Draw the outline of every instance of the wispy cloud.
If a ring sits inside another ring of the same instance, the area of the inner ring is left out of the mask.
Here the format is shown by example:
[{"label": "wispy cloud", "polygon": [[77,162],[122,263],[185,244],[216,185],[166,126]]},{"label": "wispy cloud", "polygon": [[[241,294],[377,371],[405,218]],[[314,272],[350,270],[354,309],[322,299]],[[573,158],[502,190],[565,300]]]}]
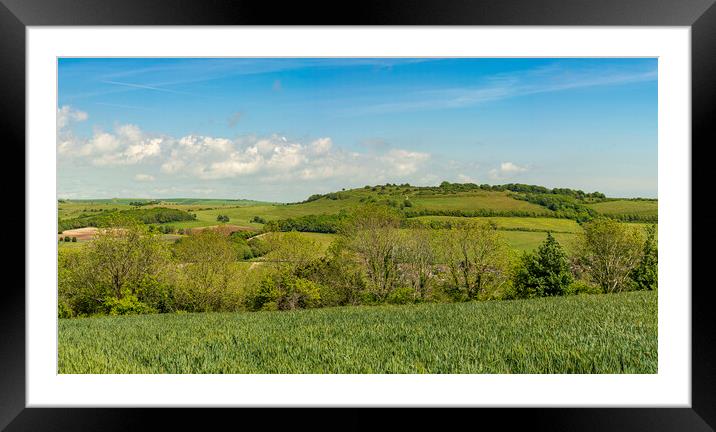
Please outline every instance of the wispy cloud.
[{"label": "wispy cloud", "polygon": [[134,178],[136,180],[134,181],[143,182],[153,182],[155,179],[155,177],[149,174],[136,174]]},{"label": "wispy cloud", "polygon": [[156,86],[157,85],[149,85],[133,83],[128,83],[115,81],[103,80],[102,83],[128,87],[132,88],[150,90],[155,91],[172,93],[181,94],[187,94],[189,93],[174,90]]},{"label": "wispy cloud", "polygon": [[95,105],[99,105],[104,106],[120,108],[138,110],[142,110],[153,111],[152,109],[145,107],[130,105],[120,104],[110,103],[100,102],[96,102]]},{"label": "wispy cloud", "polygon": [[[186,94],[165,87],[198,83],[223,79],[235,76],[267,74],[292,70],[363,66],[381,69],[390,69],[397,65],[433,61],[437,59],[423,58],[406,59],[400,58],[353,58],[349,59],[339,58],[258,58],[234,59],[219,58],[215,59],[164,59],[167,61],[148,67],[143,67],[117,71],[117,65],[107,66],[106,70],[98,73],[94,78],[99,82],[114,85],[118,88],[79,93],[65,94],[66,99],[73,100],[136,90],[150,90],[164,92]],[[158,75],[171,76],[176,78],[168,82],[144,84],[155,80]],[[138,82],[127,82],[128,77]]]},{"label": "wispy cloud", "polygon": [[430,89],[420,90],[404,95],[400,101],[356,107],[345,110],[341,113],[348,116],[357,115],[367,115],[426,110],[461,108],[509,98],[513,98],[536,94],[599,86],[619,85],[640,82],[657,80],[657,70],[606,70],[600,69],[564,70],[559,67],[552,66],[527,71],[499,74],[484,79],[482,85],[469,87]]}]

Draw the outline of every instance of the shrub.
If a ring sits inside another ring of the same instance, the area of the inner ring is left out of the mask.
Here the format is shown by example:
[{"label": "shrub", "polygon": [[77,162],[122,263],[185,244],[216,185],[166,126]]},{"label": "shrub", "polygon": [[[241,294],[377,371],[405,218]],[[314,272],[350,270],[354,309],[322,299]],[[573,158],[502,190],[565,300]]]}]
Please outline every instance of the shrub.
[{"label": "shrub", "polygon": [[635,289],[644,290],[653,290],[657,289],[658,281],[658,254],[656,240],[656,225],[651,224],[646,229],[646,237],[644,243],[641,259],[637,267],[632,270],[629,277],[633,280]]},{"label": "shrub", "polygon": [[137,289],[147,277],[159,277],[168,262],[168,257],[165,244],[148,231],[147,227],[134,220],[118,221],[114,227],[99,230],[92,242],[87,243],[86,247],[71,253],[61,253],[58,258],[58,295],[72,310],[74,315],[82,316],[105,312],[107,299],[111,297],[120,301],[127,295],[139,296]]},{"label": "shrub", "polygon": [[203,230],[177,241],[174,251],[179,264],[173,272],[174,278],[176,307],[182,309],[195,312],[206,311],[230,310],[232,305],[236,304],[239,293],[237,287],[236,269],[233,264],[237,256],[237,250],[235,245],[229,237],[214,230]]},{"label": "shrub", "polygon": [[566,287],[565,291],[565,295],[593,294],[602,294],[602,289],[598,285],[582,280],[574,280],[571,284]]},{"label": "shrub", "polygon": [[398,240],[401,217],[399,213],[385,206],[375,205],[366,205],[355,210],[351,218],[342,229],[343,240],[349,249],[356,254],[366,276],[368,288],[373,291],[378,299],[384,300],[395,287],[399,279],[398,258],[399,253]]},{"label": "shrub", "polygon": [[111,296],[104,299],[103,307],[105,312],[110,315],[126,315],[143,314],[156,312],[157,311],[142,302],[134,295],[126,293],[126,295],[119,299],[115,297]]},{"label": "shrub", "polygon": [[154,311],[162,313],[170,312],[174,310],[174,294],[171,286],[168,284],[157,275],[146,275],[129,287],[129,291],[136,294],[137,299]]},{"label": "shrub", "polygon": [[563,295],[567,287],[573,280],[566,256],[561,246],[549,232],[546,239],[535,253],[524,253],[521,259],[521,265],[515,275],[515,293],[518,298],[526,298]]},{"label": "shrub", "polygon": [[632,282],[630,275],[640,262],[644,243],[639,232],[624,224],[610,219],[596,219],[591,222],[583,225],[584,233],[579,244],[576,260],[577,266],[582,268],[591,280],[600,286],[605,293],[618,292],[629,289]]},{"label": "shrub", "polygon": [[439,254],[441,261],[446,264],[450,282],[456,288],[463,291],[464,297],[469,300],[474,300],[500,290],[509,280],[510,259],[508,246],[497,230],[488,224],[472,222],[464,222],[449,230],[443,230],[441,234]]},{"label": "shrub", "polygon": [[263,217],[259,216],[253,216],[251,220],[249,221],[252,223],[256,223],[265,224],[268,222]]},{"label": "shrub", "polygon": [[320,286],[314,282],[306,279],[297,277],[289,274],[272,275],[262,280],[258,287],[255,291],[248,293],[245,297],[245,305],[250,310],[291,310],[315,307],[320,305]]},{"label": "shrub", "polygon": [[434,281],[434,268],[438,261],[437,253],[438,245],[436,244],[438,240],[436,233],[432,230],[426,229],[413,229],[409,230],[402,230],[397,237],[399,259],[401,263],[399,270],[402,278],[413,290],[413,297],[416,299],[424,299],[430,291]]},{"label": "shrub", "polygon": [[410,287],[400,287],[393,290],[388,296],[386,300],[388,304],[398,304],[396,305],[404,304],[415,303],[415,294],[414,290]]},{"label": "shrub", "polygon": [[348,218],[346,212],[332,215],[309,215],[292,218],[283,219],[265,222],[264,231],[288,232],[291,231],[329,233],[335,233],[339,231],[342,225]]},{"label": "shrub", "polygon": [[74,316],[74,313],[70,304],[65,300],[61,298],[58,301],[58,318],[70,318]]},{"label": "shrub", "polygon": [[77,242],[77,238],[73,236],[71,239],[71,242]]}]

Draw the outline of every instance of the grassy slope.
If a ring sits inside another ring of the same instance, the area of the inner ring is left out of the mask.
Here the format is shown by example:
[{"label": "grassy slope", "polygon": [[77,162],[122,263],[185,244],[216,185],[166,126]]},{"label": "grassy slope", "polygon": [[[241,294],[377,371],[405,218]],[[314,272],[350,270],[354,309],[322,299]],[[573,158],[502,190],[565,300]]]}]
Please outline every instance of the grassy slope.
[{"label": "grassy slope", "polygon": [[[125,210],[135,208],[128,203],[135,201],[147,201],[142,199],[122,198],[124,199],[104,199],[82,200],[68,200],[58,204],[58,213],[60,218],[71,218],[80,216],[84,214],[98,214],[90,210]],[[250,200],[194,199],[173,198],[169,199],[163,199],[160,204],[143,206],[139,208],[163,207],[172,208],[177,208],[188,211],[194,211],[205,208],[212,207],[226,207],[249,206],[267,204],[262,202]]]},{"label": "grassy slope", "polygon": [[544,207],[525,201],[514,199],[506,192],[494,192],[481,191],[477,192],[469,192],[456,194],[424,196],[418,195],[411,199],[415,205],[415,210],[425,209],[442,210],[472,210],[489,209],[502,211],[517,210],[548,212]]},{"label": "grassy slope", "polygon": [[[500,233],[512,249],[522,252],[535,250],[546,239],[547,233],[545,232],[534,232],[512,231],[502,231]],[[573,234],[556,233],[552,236],[564,247],[567,252],[572,252],[574,243],[576,242],[577,236]]]},{"label": "grassy slope", "polygon": [[498,302],[404,306],[352,307],[286,312],[175,314],[59,320],[59,373],[657,373],[657,295],[653,292],[632,293]]},{"label": "grassy slope", "polygon": [[608,201],[600,203],[590,204],[589,206],[600,213],[608,215],[633,214],[649,216],[654,216],[658,214],[658,202],[654,201],[624,200],[617,200],[613,201]]},{"label": "grassy slope", "polygon": [[448,216],[421,216],[413,219],[420,220],[457,221],[471,220],[476,221],[494,221],[497,225],[498,229],[524,229],[569,233],[581,233],[582,229],[576,221],[568,219],[546,218],[518,217],[482,217],[468,218]]}]

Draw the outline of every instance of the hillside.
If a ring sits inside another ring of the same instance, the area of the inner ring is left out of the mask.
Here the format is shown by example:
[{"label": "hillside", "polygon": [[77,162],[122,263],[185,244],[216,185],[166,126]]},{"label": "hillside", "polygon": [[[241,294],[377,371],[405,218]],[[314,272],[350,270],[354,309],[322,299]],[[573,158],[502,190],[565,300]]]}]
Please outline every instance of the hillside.
[{"label": "hillside", "polygon": [[157,221],[169,231],[220,225],[219,216],[228,217],[228,223],[258,232],[266,227],[266,223],[279,223],[273,229],[330,233],[335,232],[335,221],[322,221],[319,229],[312,219],[322,215],[350,214],[352,209],[370,203],[383,203],[403,213],[408,220],[436,228],[454,221],[479,218],[493,222],[515,249],[528,250],[541,242],[548,231],[557,234],[559,239],[568,243],[574,234],[581,232],[580,222],[600,215],[630,222],[657,222],[657,200],[632,200],[608,198],[598,192],[590,193],[566,188],[550,189],[539,186],[518,184],[494,185],[459,184],[444,182],[440,186],[426,187],[386,184],[312,195],[303,201],[294,203],[271,203],[248,200],[170,198],[151,201],[133,199],[63,200],[59,202],[60,229],[92,226],[91,221],[102,221],[108,213],[135,214],[139,216],[151,211],[181,211],[168,220]]}]

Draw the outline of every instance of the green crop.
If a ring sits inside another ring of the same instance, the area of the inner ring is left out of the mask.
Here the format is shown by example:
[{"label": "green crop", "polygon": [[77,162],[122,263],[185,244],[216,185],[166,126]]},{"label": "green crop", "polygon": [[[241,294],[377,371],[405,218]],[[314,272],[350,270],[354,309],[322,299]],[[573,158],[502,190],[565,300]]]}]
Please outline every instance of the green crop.
[{"label": "green crop", "polygon": [[590,295],[510,301],[451,304],[427,304],[408,306],[347,307],[283,312],[170,314],[72,319],[60,319],[59,324],[59,373],[434,373],[657,373],[657,292],[633,292],[607,295]]}]

